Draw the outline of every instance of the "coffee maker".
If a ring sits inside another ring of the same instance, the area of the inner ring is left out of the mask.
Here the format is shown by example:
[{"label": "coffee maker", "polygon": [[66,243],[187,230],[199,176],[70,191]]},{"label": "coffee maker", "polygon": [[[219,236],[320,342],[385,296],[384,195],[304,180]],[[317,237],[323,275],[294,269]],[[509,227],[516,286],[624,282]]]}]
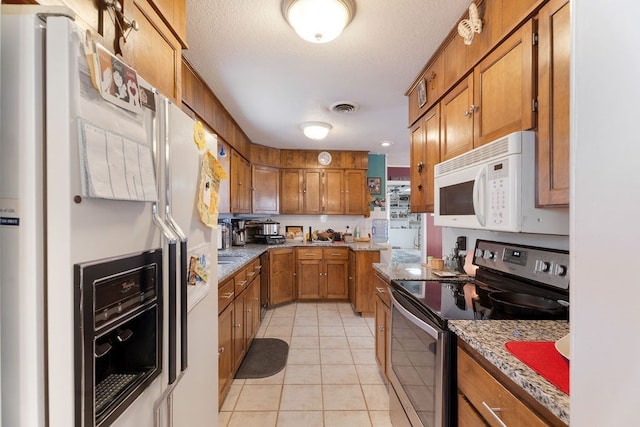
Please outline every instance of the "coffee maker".
[{"label": "coffee maker", "polygon": [[235,246],[244,246],[246,243],[246,236],[245,221],[238,219],[231,219],[232,229],[232,244]]}]

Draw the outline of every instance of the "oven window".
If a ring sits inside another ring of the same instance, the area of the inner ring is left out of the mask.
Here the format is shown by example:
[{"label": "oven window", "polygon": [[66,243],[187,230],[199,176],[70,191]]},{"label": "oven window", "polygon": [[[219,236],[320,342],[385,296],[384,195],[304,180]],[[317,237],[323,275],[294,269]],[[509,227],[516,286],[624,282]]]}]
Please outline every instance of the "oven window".
[{"label": "oven window", "polygon": [[[392,308],[391,353],[391,367],[403,392],[410,403],[413,410],[424,426],[435,426],[439,417],[437,413],[442,401],[441,366],[440,362],[442,347],[436,339],[412,322],[400,312],[394,304]],[[405,407],[405,411],[412,411]]]},{"label": "oven window", "polygon": [[473,194],[474,180],[462,183],[440,188],[439,192],[440,202],[440,215],[475,215],[473,204]]}]

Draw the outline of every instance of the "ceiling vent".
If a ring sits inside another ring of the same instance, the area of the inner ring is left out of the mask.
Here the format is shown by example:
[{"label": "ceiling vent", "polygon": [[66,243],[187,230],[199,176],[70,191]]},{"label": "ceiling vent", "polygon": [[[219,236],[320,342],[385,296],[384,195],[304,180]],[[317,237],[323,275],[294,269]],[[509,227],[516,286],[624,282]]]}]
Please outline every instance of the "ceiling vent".
[{"label": "ceiling vent", "polygon": [[335,112],[342,113],[351,113],[355,112],[359,109],[359,105],[353,102],[338,102],[333,104],[330,108],[330,110]]}]

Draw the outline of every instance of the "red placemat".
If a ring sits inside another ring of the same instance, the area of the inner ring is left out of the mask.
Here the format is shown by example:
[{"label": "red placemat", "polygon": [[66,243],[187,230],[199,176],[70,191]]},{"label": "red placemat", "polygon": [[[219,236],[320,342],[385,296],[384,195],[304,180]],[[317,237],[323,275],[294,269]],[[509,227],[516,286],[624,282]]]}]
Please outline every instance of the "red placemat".
[{"label": "red placemat", "polygon": [[504,344],[508,351],[533,370],[553,384],[566,394],[569,394],[569,361],[562,356],[555,348],[555,342],[510,341]]}]

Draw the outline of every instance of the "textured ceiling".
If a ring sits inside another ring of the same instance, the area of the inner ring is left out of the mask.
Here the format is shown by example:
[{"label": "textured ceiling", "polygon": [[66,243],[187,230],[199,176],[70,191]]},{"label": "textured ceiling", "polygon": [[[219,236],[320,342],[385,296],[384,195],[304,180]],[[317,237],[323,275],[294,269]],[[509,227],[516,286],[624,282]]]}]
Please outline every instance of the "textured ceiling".
[{"label": "textured ceiling", "polygon": [[[404,94],[414,79],[468,6],[471,0],[356,0],[356,16],[339,38],[326,44],[314,44],[302,41],[281,15],[281,0],[187,0],[187,37],[189,48],[185,55],[247,135],[253,143],[280,148],[323,149],[354,149],[387,154],[387,165],[409,165],[408,103]],[[297,126],[303,121],[326,121],[334,127],[324,141],[313,141],[305,138]],[[355,102],[361,107],[356,113],[330,112],[330,105],[343,101]],[[395,144],[386,149],[378,144],[385,139]]]}]

